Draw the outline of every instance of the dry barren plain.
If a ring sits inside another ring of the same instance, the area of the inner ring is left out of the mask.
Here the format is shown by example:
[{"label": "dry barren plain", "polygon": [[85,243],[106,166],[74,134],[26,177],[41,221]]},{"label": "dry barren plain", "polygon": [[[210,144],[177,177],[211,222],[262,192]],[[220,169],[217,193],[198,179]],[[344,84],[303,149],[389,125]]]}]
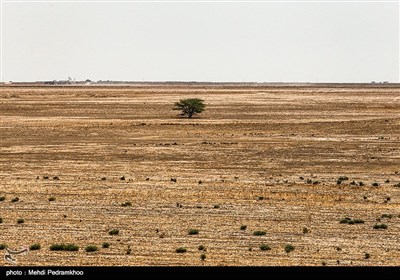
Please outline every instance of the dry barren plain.
[{"label": "dry barren plain", "polygon": [[[5,197],[0,203],[0,242],[15,250],[38,242],[42,248],[16,257],[18,265],[143,266],[400,266],[400,88],[387,86],[216,86],[163,85],[159,86],[66,86],[30,87],[0,86],[0,197]],[[187,97],[203,98],[207,106],[205,112],[192,119],[179,117],[172,109],[174,102]],[[79,251],[52,251],[49,246],[61,243],[79,245]],[[85,247],[92,244],[99,248],[97,252],[86,252]],[[284,251],[287,244],[294,246],[294,251]],[[175,252],[180,246],[187,249],[183,254]],[[109,235],[111,229],[119,229],[119,234]],[[254,231],[265,231],[265,235],[254,235]],[[269,246],[270,250],[260,250],[262,244]],[[11,265],[1,258],[1,266]],[[188,234],[191,229],[199,230],[197,234]],[[104,242],[110,243],[109,248],[101,248]],[[383,224],[388,228],[373,228]],[[198,250],[201,244],[206,250]]]}]

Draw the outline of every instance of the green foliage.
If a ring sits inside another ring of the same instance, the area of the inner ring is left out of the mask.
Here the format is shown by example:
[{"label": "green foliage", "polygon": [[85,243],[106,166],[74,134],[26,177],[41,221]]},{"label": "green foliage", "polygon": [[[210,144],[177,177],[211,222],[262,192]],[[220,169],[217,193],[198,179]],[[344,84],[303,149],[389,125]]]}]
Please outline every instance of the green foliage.
[{"label": "green foliage", "polygon": [[217,204],[213,206],[215,210],[216,209],[219,209],[220,207],[221,206]]},{"label": "green foliage", "polygon": [[98,250],[98,247],[94,245],[88,245],[85,249],[86,252],[94,252]]},{"label": "green foliage", "polygon": [[102,244],[102,248],[109,248],[110,247],[110,243],[105,242]]},{"label": "green foliage", "polygon": [[371,184],[373,185],[371,186],[377,186],[375,187],[379,186],[379,183],[375,182]]},{"label": "green foliage", "polygon": [[21,218],[17,220],[17,223],[21,224],[24,223],[24,219]]},{"label": "green foliage", "polygon": [[286,249],[284,250],[288,253],[294,250],[295,249],[293,245],[289,244],[287,244],[284,249]]},{"label": "green foliage", "polygon": [[259,249],[264,251],[267,250],[271,250],[270,246],[269,246],[265,244],[261,244],[259,248],[261,248]]},{"label": "green foliage", "polygon": [[41,245],[36,243],[32,245],[29,247],[29,250],[37,250],[41,249]]},{"label": "green foliage", "polygon": [[261,236],[266,235],[266,232],[264,231],[254,231],[253,234],[255,236]]},{"label": "green foliage", "polygon": [[182,99],[178,102],[175,103],[174,106],[173,110],[178,110],[182,111],[182,115],[186,115],[189,117],[187,118],[192,118],[193,115],[200,113],[204,111],[205,107],[204,101],[201,99],[194,98],[191,98],[187,99]]},{"label": "green foliage", "polygon": [[55,201],[57,199],[55,197],[51,197],[47,200],[51,201]]},{"label": "green foliage", "polygon": [[373,229],[387,229],[388,226],[385,224],[375,224],[373,227]]},{"label": "green foliage", "polygon": [[347,217],[345,218],[341,220],[340,219],[340,223],[349,224],[360,224],[364,223],[364,220],[358,219],[353,219],[353,220],[350,218]]},{"label": "green foliage", "polygon": [[187,252],[187,249],[183,247],[180,247],[176,249],[176,252],[179,253],[183,253]]},{"label": "green foliage", "polygon": [[307,234],[309,231],[305,226],[303,229],[303,234]]},{"label": "green foliage", "polygon": [[247,228],[247,226],[246,225],[242,225],[240,228],[240,230],[246,230]]},{"label": "green foliage", "polygon": [[201,245],[199,245],[198,250],[204,250],[205,251],[206,250],[205,246]]},{"label": "green foliage", "polygon": [[119,230],[117,229],[113,229],[109,231],[110,236],[111,235],[115,235],[119,234]]},{"label": "green foliage", "polygon": [[3,223],[3,218],[0,217],[0,223]]},{"label": "green foliage", "polygon": [[6,244],[0,244],[0,250],[4,250],[7,246]]},{"label": "green foliage", "polygon": [[77,251],[79,250],[79,246],[72,244],[54,244],[50,246],[50,250],[55,251]]},{"label": "green foliage", "polygon": [[382,213],[381,218],[386,218],[390,219],[394,216],[391,214],[383,214]]},{"label": "green foliage", "polygon": [[195,235],[199,233],[199,230],[195,229],[190,229],[188,232],[189,235]]},{"label": "green foliage", "polygon": [[201,254],[200,257],[200,258],[203,262],[206,258],[206,254]]},{"label": "green foliage", "polygon": [[0,201],[4,201],[5,200],[5,196],[1,196],[0,199]]},{"label": "green foliage", "polygon": [[370,254],[369,253],[365,253],[365,257],[363,258],[368,259],[370,258]]}]

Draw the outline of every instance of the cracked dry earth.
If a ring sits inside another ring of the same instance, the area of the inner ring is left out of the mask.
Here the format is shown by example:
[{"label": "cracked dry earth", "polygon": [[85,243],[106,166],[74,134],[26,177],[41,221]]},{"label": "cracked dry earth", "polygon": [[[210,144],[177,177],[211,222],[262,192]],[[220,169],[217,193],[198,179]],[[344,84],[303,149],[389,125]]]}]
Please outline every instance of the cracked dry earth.
[{"label": "cracked dry earth", "polygon": [[[164,85],[160,86],[130,86],[0,87],[0,197],[5,196],[0,203],[0,242],[13,249],[38,243],[42,248],[17,257],[18,265],[139,266],[337,266],[400,266],[400,89],[392,86],[216,86]],[[207,107],[204,113],[193,119],[180,118],[172,108],[174,102],[187,97],[204,98]],[[79,251],[50,251],[50,245],[69,242],[79,246]],[[363,220],[364,224],[339,223],[346,218]],[[91,244],[98,246],[97,252],[85,252],[85,247]],[[386,224],[387,229],[373,229],[375,224]],[[288,253],[284,249],[287,244],[294,245],[294,250]],[[119,235],[109,235],[110,229],[119,229]],[[254,236],[253,231],[265,231],[266,235]],[[188,235],[189,229],[198,229],[198,234]],[[180,246],[188,250],[184,253],[175,252]],[[260,250],[262,244],[268,245],[271,250]],[[101,248],[104,242],[110,243],[110,248]],[[1,258],[1,265],[10,265]],[[16,223],[21,217],[25,223]],[[202,244],[207,250],[198,250]],[[121,206],[130,201],[131,206]]]}]

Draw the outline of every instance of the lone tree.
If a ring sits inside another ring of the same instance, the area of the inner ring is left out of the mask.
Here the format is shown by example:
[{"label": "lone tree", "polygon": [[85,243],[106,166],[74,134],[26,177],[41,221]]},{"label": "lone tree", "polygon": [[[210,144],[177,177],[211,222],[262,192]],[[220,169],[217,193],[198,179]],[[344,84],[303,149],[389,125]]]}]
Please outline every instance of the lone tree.
[{"label": "lone tree", "polygon": [[178,102],[175,103],[174,106],[173,110],[178,110],[182,111],[182,115],[186,115],[189,117],[187,118],[192,118],[194,114],[203,112],[205,107],[204,101],[201,99],[194,98],[190,98],[188,99],[182,99]]}]

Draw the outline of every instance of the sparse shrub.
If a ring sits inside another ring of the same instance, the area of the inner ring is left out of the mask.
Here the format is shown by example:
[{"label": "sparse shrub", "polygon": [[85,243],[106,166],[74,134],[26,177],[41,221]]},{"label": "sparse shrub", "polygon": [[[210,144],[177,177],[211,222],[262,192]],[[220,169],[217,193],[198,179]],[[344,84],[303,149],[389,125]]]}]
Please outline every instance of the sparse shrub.
[{"label": "sparse shrub", "polygon": [[299,178],[300,180],[304,180],[304,177],[300,176]]},{"label": "sparse shrub", "polygon": [[263,200],[265,198],[263,196],[259,196],[258,199],[259,200]]},{"label": "sparse shrub", "polygon": [[50,250],[57,251],[77,251],[79,250],[79,246],[72,244],[54,244],[50,246]]},{"label": "sparse shrub", "polygon": [[390,180],[388,179],[384,181],[386,182],[384,183],[390,183]]},{"label": "sparse shrub", "polygon": [[394,187],[399,187],[400,189],[400,182],[396,184],[395,183]]},{"label": "sparse shrub", "polygon": [[57,199],[55,197],[51,197],[47,200],[51,201],[55,201]]},{"label": "sparse shrub", "polygon": [[340,223],[351,224],[359,224],[364,223],[364,221],[360,219],[355,219],[353,220],[347,217],[345,218],[341,220],[340,219]]},{"label": "sparse shrub", "polygon": [[383,214],[382,213],[381,218],[386,218],[390,219],[394,216],[391,214]]},{"label": "sparse shrub", "polygon": [[271,250],[270,246],[269,246],[265,244],[261,244],[259,248],[261,248],[259,249],[263,251],[267,250]]},{"label": "sparse shrub", "polygon": [[242,225],[240,228],[240,230],[246,230],[247,228],[247,226],[246,225]]},{"label": "sparse shrub", "polygon": [[314,186],[315,185],[320,184],[320,182],[318,181],[313,181]]},{"label": "sparse shrub", "polygon": [[356,185],[356,182],[354,180],[349,184],[352,185]]},{"label": "sparse shrub", "polygon": [[288,253],[294,250],[295,249],[293,245],[289,244],[287,244],[284,249],[285,249],[286,253]]},{"label": "sparse shrub", "polygon": [[312,184],[312,180],[311,179],[307,179],[306,183],[308,184]]},{"label": "sparse shrub", "polygon": [[47,180],[48,178],[49,180],[49,176],[43,176],[43,179]]},{"label": "sparse shrub", "polygon": [[303,234],[307,234],[309,231],[305,226],[303,229]]},{"label": "sparse shrub", "polygon": [[202,184],[203,183],[200,179],[198,182],[198,184]]},{"label": "sparse shrub", "polygon": [[205,250],[205,246],[201,245],[199,245],[198,250]]},{"label": "sparse shrub", "polygon": [[20,224],[24,223],[24,219],[21,218],[17,220],[17,223]]},{"label": "sparse shrub", "polygon": [[188,232],[189,235],[195,235],[199,233],[199,230],[195,229],[190,229]]},{"label": "sparse shrub", "polygon": [[0,250],[4,250],[7,246],[6,244],[0,244]]},{"label": "sparse shrub", "polygon": [[102,177],[101,180],[104,181],[106,180],[106,177]]},{"label": "sparse shrub", "polygon": [[5,196],[1,196],[0,199],[0,201],[4,201],[5,200]]},{"label": "sparse shrub", "polygon": [[86,252],[93,252],[98,251],[98,247],[94,245],[88,245],[85,249]]},{"label": "sparse shrub", "polygon": [[132,206],[131,202],[128,201],[123,203],[120,205],[124,207],[128,206]]},{"label": "sparse shrub", "polygon": [[102,248],[109,248],[110,247],[110,243],[105,242],[102,244]]},{"label": "sparse shrub", "polygon": [[385,224],[376,224],[372,227],[375,229],[387,229],[388,226]]},{"label": "sparse shrub", "polygon": [[378,182],[374,182],[373,184],[372,182],[372,186],[376,186],[375,187],[379,186],[379,183]]},{"label": "sparse shrub", "polygon": [[0,217],[0,223],[3,223],[3,218]]},{"label": "sparse shrub", "polygon": [[370,254],[369,253],[365,253],[365,254],[364,258],[367,259],[371,258],[370,257]]},{"label": "sparse shrub", "polygon": [[200,255],[200,258],[203,262],[206,258],[206,253],[205,255],[204,253]]},{"label": "sparse shrub", "polygon": [[125,177],[123,176],[119,179],[121,180],[125,180]]},{"label": "sparse shrub", "polygon": [[365,185],[363,182],[359,182],[359,186],[361,186],[361,187]]},{"label": "sparse shrub", "polygon": [[175,182],[176,184],[177,180],[176,178],[175,178],[171,178],[171,182]]},{"label": "sparse shrub", "polygon": [[118,235],[119,234],[119,230],[117,229],[113,229],[109,231],[109,234],[112,235]]},{"label": "sparse shrub", "polygon": [[179,253],[183,253],[187,252],[187,249],[183,247],[180,247],[176,249],[176,252]]},{"label": "sparse shrub", "polygon": [[59,177],[58,176],[54,176],[53,179],[55,180],[59,180]]},{"label": "sparse shrub", "polygon": [[219,207],[221,206],[217,204],[213,206],[215,210],[216,209],[221,208]]},{"label": "sparse shrub", "polygon": [[346,176],[341,176],[337,179],[343,181],[350,179]]},{"label": "sparse shrub", "polygon": [[11,202],[14,203],[18,201],[19,201],[19,197],[16,197],[12,199]]},{"label": "sparse shrub", "polygon": [[29,247],[29,250],[37,250],[41,249],[41,245],[36,243],[32,245]]},{"label": "sparse shrub", "polygon": [[266,235],[266,232],[264,231],[254,231],[253,234],[255,236],[261,236]]}]

